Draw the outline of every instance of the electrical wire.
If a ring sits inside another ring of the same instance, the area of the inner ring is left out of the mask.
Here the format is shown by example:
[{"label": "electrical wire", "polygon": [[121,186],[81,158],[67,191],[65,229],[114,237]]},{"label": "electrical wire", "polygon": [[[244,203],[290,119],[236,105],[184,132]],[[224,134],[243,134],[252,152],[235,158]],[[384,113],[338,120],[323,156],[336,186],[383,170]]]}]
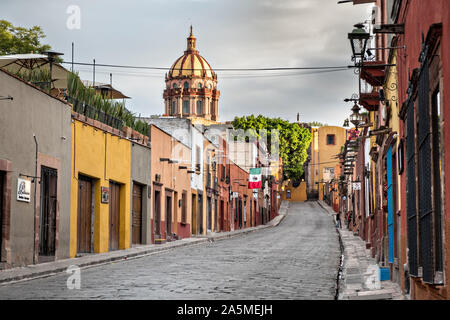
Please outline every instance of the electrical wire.
[{"label": "electrical wire", "polygon": [[[214,71],[277,71],[300,70],[321,70],[344,69],[349,69],[351,66],[315,66],[313,67],[277,67],[255,68],[215,68]],[[99,64],[95,63],[96,68],[97,67],[123,68],[130,69],[159,70],[182,70],[185,68],[174,68],[162,67],[140,66],[123,65],[107,64]],[[79,65],[86,66],[94,66],[94,63],[74,62],[63,61],[62,63],[67,64]],[[202,71],[203,69],[195,69],[190,68],[189,70],[196,71]]]}]

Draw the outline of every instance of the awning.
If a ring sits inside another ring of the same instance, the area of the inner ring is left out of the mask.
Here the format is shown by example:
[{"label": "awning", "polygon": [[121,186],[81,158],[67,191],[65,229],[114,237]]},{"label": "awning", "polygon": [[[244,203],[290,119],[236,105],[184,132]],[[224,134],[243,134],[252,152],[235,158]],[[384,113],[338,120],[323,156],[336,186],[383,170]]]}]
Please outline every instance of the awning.
[{"label": "awning", "polygon": [[95,88],[96,92],[99,94],[104,95],[105,98],[110,98],[112,92],[112,99],[129,99],[131,98],[125,95],[121,92],[113,87],[109,84],[97,82],[95,82],[95,86],[94,86],[92,81],[86,80],[82,80],[83,84],[87,87]]},{"label": "awning", "polygon": [[[0,56],[0,67],[3,68],[13,74],[16,74],[25,70],[50,70],[50,66],[47,55],[39,54],[18,54],[14,55],[10,55]],[[59,89],[63,89],[67,88],[67,75],[69,71],[57,63],[53,63],[52,71],[53,87]]]}]

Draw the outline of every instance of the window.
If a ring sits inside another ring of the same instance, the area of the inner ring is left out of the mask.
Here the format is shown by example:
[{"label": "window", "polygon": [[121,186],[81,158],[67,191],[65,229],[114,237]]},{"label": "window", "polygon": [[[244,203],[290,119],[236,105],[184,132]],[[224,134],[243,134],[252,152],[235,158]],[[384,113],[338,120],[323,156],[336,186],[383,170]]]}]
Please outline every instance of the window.
[{"label": "window", "polygon": [[335,145],[335,136],[334,134],[331,134],[327,135],[327,145]]},{"label": "window", "polygon": [[176,115],[177,111],[176,101],[172,101],[172,106],[171,115]]},{"label": "window", "polygon": [[188,82],[184,82],[184,89],[189,89],[189,83]]},{"label": "window", "polygon": [[196,111],[197,115],[202,115],[203,113],[203,106],[202,101],[198,100],[197,103],[197,109]]},{"label": "window", "polygon": [[174,90],[176,87],[177,89],[177,84],[175,82],[173,85]]},{"label": "window", "polygon": [[199,82],[197,86],[199,88],[197,89],[202,89],[202,83]]},{"label": "window", "polygon": [[210,114],[214,114],[212,115],[216,114],[214,112],[213,103],[211,100],[210,105]]},{"label": "window", "polygon": [[184,100],[183,103],[183,114],[189,115],[188,114],[190,113],[189,102],[188,100]]},{"label": "window", "polygon": [[195,160],[196,166],[195,170],[197,171],[201,171],[201,150],[199,146],[196,146],[196,158]]}]

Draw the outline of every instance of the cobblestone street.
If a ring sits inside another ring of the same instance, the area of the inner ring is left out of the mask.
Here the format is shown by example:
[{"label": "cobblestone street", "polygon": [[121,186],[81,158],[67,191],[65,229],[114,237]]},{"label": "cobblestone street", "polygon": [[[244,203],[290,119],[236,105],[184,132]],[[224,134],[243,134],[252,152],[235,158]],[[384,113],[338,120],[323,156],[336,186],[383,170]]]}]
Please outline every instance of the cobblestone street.
[{"label": "cobblestone street", "polygon": [[335,295],[337,273],[340,255],[338,237],[332,219],[316,202],[290,203],[289,213],[278,227],[265,229],[229,239],[174,249],[169,251],[136,259],[81,269],[81,289],[68,290],[66,283],[69,275],[64,273],[49,277],[4,285],[0,286],[0,299],[333,299]]}]

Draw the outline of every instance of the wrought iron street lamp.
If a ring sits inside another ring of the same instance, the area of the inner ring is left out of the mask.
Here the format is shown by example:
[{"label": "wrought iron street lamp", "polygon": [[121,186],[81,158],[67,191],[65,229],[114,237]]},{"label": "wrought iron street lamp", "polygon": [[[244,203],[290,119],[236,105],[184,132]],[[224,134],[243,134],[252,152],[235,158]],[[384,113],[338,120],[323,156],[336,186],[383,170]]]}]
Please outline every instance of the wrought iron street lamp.
[{"label": "wrought iron street lamp", "polygon": [[351,123],[355,125],[356,128],[359,128],[358,127],[363,121],[362,115],[359,113],[360,109],[356,102],[355,103],[352,109],[353,113],[351,114],[349,118]]},{"label": "wrought iron street lamp", "polygon": [[348,35],[348,39],[350,40],[353,56],[353,60],[357,63],[359,57],[361,62],[362,62],[367,47],[367,43],[370,38],[370,34],[365,31],[364,26],[362,23],[361,23],[354,25],[355,29],[350,33]]}]

